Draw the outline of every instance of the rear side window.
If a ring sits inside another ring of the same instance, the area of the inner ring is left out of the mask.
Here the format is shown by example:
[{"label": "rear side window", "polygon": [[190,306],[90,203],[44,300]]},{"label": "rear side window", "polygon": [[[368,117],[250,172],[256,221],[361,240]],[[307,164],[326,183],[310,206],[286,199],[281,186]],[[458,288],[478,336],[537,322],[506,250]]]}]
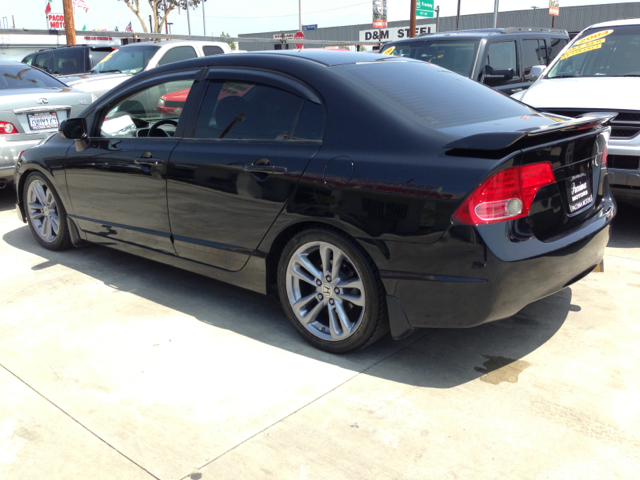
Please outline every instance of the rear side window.
[{"label": "rear side window", "polygon": [[435,129],[459,126],[517,116],[532,115],[531,110],[506,96],[469,79],[458,76],[446,70],[420,62],[388,62],[344,65],[332,69],[354,82],[357,88],[363,88],[372,95],[372,101],[385,109],[392,108]]},{"label": "rear side window", "polygon": [[553,60],[567,44],[569,40],[563,39],[548,39],[549,47],[549,63]]},{"label": "rear side window", "polygon": [[53,52],[51,64],[51,72],[55,74],[66,75],[86,72],[84,63],[86,50],[82,48],[61,48]]},{"label": "rear side window", "polygon": [[163,56],[158,63],[158,66],[160,66],[172,63],[197,57],[195,50],[190,46],[174,47],[166,53]]},{"label": "rear side window", "polygon": [[49,72],[49,60],[51,55],[50,52],[45,52],[47,53],[43,53],[37,54],[34,63],[34,65],[43,70]]},{"label": "rear side window", "polygon": [[491,44],[488,51],[487,64],[490,68],[489,74],[493,70],[512,70],[515,76],[518,74],[517,66],[516,47],[516,41],[511,42],[502,42]]},{"label": "rear side window", "polygon": [[218,46],[205,45],[205,46],[201,47],[203,48],[203,52],[205,56],[210,56],[214,55],[223,54],[224,52],[222,48]]},{"label": "rear side window", "polygon": [[296,125],[293,138],[295,140],[321,140],[322,138],[324,121],[324,114],[322,106],[306,100]]},{"label": "rear side window", "polygon": [[22,64],[16,65],[3,65],[0,71],[0,89],[54,88],[59,88],[66,87],[66,85],[54,78],[38,70]]},{"label": "rear side window", "polygon": [[[194,134],[194,138],[229,139],[280,140],[291,140],[303,107],[305,100],[281,89],[262,84],[234,81],[215,81],[210,83],[202,105]],[[308,121],[309,125],[305,134],[313,134],[312,121]]]}]

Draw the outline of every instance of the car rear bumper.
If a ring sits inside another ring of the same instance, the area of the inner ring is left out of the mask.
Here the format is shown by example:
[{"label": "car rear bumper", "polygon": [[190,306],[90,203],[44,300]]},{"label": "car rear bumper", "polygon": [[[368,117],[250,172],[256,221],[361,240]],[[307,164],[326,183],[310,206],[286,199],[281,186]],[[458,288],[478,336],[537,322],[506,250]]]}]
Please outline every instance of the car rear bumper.
[{"label": "car rear bumper", "polygon": [[20,152],[24,150],[38,145],[55,132],[51,133],[34,135],[16,135],[16,139],[0,138],[0,179],[12,181],[15,167]]},{"label": "car rear bumper", "polygon": [[[512,250],[496,247],[511,242],[504,235],[492,238],[484,231],[471,227],[453,227],[434,246],[441,242],[451,247],[439,248],[437,256],[423,263],[433,265],[434,270],[446,275],[422,274],[380,271],[387,294],[396,298],[402,307],[411,328],[464,328],[510,317],[532,302],[557,292],[588,275],[602,260],[609,237],[609,226],[615,211],[615,204],[610,199],[601,211],[582,228],[558,241],[545,243],[534,239],[522,241]],[[493,224],[493,229],[494,233],[500,229],[500,224]],[[500,258],[492,252],[500,250]],[[451,258],[447,258],[447,251],[451,252]],[[457,275],[447,275],[448,270]]]}]

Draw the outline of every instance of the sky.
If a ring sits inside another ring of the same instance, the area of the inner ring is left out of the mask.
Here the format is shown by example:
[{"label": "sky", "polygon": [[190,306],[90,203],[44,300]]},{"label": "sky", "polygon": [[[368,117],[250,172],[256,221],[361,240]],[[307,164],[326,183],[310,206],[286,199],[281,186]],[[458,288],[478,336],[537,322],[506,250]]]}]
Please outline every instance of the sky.
[{"label": "sky", "polygon": [[[298,29],[298,0],[207,0],[205,6],[206,34],[219,36],[223,31],[234,36],[239,34]],[[303,24],[317,24],[319,28],[337,26],[368,23],[372,21],[372,0],[302,0]],[[130,21],[135,32],[142,32],[140,21],[121,0],[84,0],[89,8],[88,13],[76,8],[75,20],[78,31],[85,25],[88,30],[101,29],[113,30],[117,25],[122,31]],[[46,28],[45,7],[48,0],[0,0],[0,17],[6,17],[10,27],[14,15],[17,28]],[[549,0],[500,0],[499,11],[526,9],[533,7],[548,8]],[[410,0],[387,0],[389,21],[409,19]],[[462,0],[461,13],[466,14],[493,12],[495,0]],[[172,33],[186,34],[188,30],[187,16],[184,10],[179,14],[174,11],[169,16],[169,21],[173,23]],[[560,7],[614,3],[630,3],[635,0],[560,0]],[[203,35],[203,8],[190,11],[191,33],[195,35]],[[441,17],[456,15],[458,0],[435,0],[435,6],[440,5]],[[146,0],[139,0],[143,10],[143,18],[148,19],[151,9]],[[62,0],[52,0],[52,13],[62,13]]]}]

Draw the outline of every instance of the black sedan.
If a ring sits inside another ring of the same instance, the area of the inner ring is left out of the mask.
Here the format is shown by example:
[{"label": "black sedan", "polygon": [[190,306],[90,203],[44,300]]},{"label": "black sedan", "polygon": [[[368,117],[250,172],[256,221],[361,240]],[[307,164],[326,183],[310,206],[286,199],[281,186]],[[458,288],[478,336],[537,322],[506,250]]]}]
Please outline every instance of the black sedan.
[{"label": "black sedan", "polygon": [[22,153],[16,171],[18,213],[42,246],[53,251],[92,242],[129,252],[260,292],[278,295],[292,326],[310,343],[328,352],[343,353],[369,345],[389,332],[398,339],[422,327],[468,327],[509,317],[529,303],[567,287],[589,273],[601,262],[615,208],[607,180],[606,151],[609,117],[559,118],[543,115],[499,93],[440,67],[408,59],[325,51],[298,51],[215,56],[180,62],[146,72],[118,86],[76,118],[67,120],[45,144]]}]

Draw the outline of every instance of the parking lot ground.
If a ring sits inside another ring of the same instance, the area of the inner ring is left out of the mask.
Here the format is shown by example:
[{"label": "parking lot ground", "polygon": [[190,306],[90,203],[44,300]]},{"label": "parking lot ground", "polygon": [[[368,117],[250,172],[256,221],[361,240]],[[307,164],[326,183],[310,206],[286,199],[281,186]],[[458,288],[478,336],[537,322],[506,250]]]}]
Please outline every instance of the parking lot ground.
[{"label": "parking lot ground", "polygon": [[640,293],[640,216],[638,210],[622,207],[607,251],[604,273],[593,273],[575,285],[531,305],[510,319],[466,330],[424,330],[398,343],[388,339],[355,354],[335,356],[314,350],[297,336],[273,299],[123,253],[95,246],[54,253],[42,249],[14,214],[12,193],[0,190],[0,478],[36,478],[285,479],[400,478],[477,479],[578,479],[637,478],[640,467],[640,317],[637,300]]}]

